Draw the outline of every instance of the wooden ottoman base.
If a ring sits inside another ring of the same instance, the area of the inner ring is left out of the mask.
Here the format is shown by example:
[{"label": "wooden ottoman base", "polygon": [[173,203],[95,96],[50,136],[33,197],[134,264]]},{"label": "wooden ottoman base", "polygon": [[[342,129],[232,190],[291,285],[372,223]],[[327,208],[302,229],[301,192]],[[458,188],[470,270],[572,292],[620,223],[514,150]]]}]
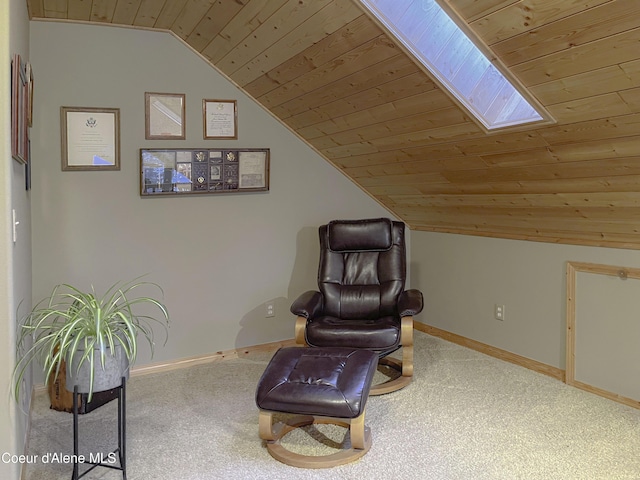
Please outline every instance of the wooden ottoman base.
[{"label": "wooden ottoman base", "polygon": [[[365,426],[365,407],[371,384],[378,362],[378,354],[372,351],[338,347],[316,348],[290,347],[278,350],[268,364],[258,384],[256,392],[256,404],[259,410],[259,437],[267,442],[267,449],[274,458],[288,465],[304,468],[327,468],[351,462],[363,456],[371,447],[371,433]],[[283,447],[280,441],[283,437],[297,428],[315,424],[330,424],[349,429],[350,444],[330,455],[304,455],[295,453]],[[283,414],[288,420],[274,424],[274,413]]]},{"label": "wooden ottoman base", "polygon": [[[334,467],[354,461],[366,454],[372,443],[370,429],[364,425],[365,412],[356,418],[350,419],[305,415],[298,415],[289,419],[285,422],[273,423],[273,412],[260,410],[259,417],[259,437],[267,442],[267,448],[271,456],[281,462],[294,467],[317,469]],[[315,456],[298,454],[285,449],[279,441],[286,435],[297,428],[313,424],[332,424],[349,429],[351,447],[329,455]]]}]

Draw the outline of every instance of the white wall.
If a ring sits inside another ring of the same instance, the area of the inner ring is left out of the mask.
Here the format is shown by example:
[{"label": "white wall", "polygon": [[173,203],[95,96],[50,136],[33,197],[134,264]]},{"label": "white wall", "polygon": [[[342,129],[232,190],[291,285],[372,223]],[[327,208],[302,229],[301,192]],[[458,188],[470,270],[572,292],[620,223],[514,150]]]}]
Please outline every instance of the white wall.
[{"label": "white wall", "polygon": [[[0,10],[0,84],[0,146],[2,144],[0,177],[2,194],[0,208],[0,273],[0,349],[0,385],[0,390],[9,408],[0,408],[0,455],[6,452],[17,453],[17,436],[14,424],[15,405],[9,399],[12,366],[14,362],[12,339],[14,334],[11,309],[12,299],[11,291],[12,279],[10,227],[11,211],[11,196],[7,194],[11,189],[11,172],[10,115],[10,65],[11,57],[9,45],[9,6],[7,2],[1,2]],[[0,462],[0,473],[3,478],[15,478],[17,473],[16,466]]]},{"label": "white wall", "polygon": [[[625,267],[640,267],[640,251],[576,246],[412,231],[411,276],[412,287],[421,289],[425,297],[425,309],[416,319],[421,322],[561,369],[565,368],[566,317],[566,262],[586,262]],[[494,307],[495,303],[506,305],[506,317],[504,321],[494,320]],[[628,316],[629,304],[617,302],[611,305],[612,309]],[[581,285],[580,295],[598,295],[597,291],[590,292],[587,285]]]},{"label": "white wall", "polygon": [[[15,359],[15,321],[17,305],[23,300],[26,308],[30,305],[31,266],[29,194],[25,189],[25,170],[23,165],[13,160],[11,156],[10,75],[12,53],[18,53],[24,61],[29,59],[29,25],[26,4],[23,0],[0,1],[0,80],[0,157],[0,264],[0,339],[0,394],[5,402],[0,410],[0,454],[19,454],[23,452],[27,418],[10,397],[12,372]],[[14,479],[18,477],[20,465],[11,461],[7,463],[0,461],[0,478]],[[20,223],[17,240],[13,242],[11,225],[14,208]],[[29,401],[28,392],[20,402],[24,407]]]},{"label": "white wall", "polygon": [[[194,356],[233,348],[292,338],[294,321],[288,307],[300,292],[316,286],[318,253],[317,226],[333,218],[389,217],[389,213],[170,34],[104,26],[43,22],[31,22],[31,59],[36,78],[33,142],[33,299],[43,298],[57,282],[70,282],[85,288],[92,284],[99,290],[120,279],[128,280],[145,273],[165,289],[167,304],[172,315],[170,342],[157,350],[153,362]],[[140,198],[139,193],[139,148],[199,147],[271,148],[270,192],[173,198]],[[113,172],[62,172],[60,165],[60,106],[119,107],[121,119],[121,170]],[[144,92],[186,93],[186,141],[144,140]],[[202,98],[238,99],[239,137],[237,141],[202,140]],[[264,318],[264,302],[274,300],[276,304],[276,318]],[[139,364],[149,362],[148,356],[142,355]]]}]

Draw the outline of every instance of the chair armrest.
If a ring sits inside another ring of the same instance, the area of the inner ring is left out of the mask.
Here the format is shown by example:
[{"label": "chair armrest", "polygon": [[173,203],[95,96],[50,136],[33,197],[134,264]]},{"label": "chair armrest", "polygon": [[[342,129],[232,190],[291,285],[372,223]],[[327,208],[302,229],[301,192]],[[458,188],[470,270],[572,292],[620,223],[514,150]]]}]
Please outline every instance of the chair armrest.
[{"label": "chair armrest", "polygon": [[316,317],[321,312],[323,303],[322,294],[318,291],[306,291],[295,300],[291,306],[290,311],[295,315],[307,318],[307,319]]},{"label": "chair armrest", "polygon": [[398,310],[401,317],[411,316],[416,315],[422,311],[423,307],[423,295],[419,290],[411,289],[402,292],[398,300]]}]

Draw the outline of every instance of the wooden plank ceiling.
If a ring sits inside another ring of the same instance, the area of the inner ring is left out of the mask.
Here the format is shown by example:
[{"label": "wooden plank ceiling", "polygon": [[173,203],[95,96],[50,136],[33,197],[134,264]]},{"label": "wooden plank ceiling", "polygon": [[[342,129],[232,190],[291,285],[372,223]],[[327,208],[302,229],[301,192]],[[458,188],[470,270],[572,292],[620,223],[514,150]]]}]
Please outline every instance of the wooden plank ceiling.
[{"label": "wooden plank ceiling", "polygon": [[472,121],[388,35],[352,0],[27,0],[31,17],[113,24],[172,31],[365,190],[414,229],[587,245],[640,249],[640,0],[448,0],[449,5],[556,120],[555,124],[515,131],[488,134]]}]

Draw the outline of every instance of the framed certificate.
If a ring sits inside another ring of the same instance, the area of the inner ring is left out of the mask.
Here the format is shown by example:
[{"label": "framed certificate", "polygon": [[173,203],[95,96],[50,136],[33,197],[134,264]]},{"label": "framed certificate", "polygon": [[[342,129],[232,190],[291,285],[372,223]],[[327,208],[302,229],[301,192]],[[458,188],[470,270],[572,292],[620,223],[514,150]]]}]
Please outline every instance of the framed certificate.
[{"label": "framed certificate", "polygon": [[238,188],[243,190],[246,189],[256,190],[267,188],[268,174],[267,151],[263,150],[246,150],[244,151],[239,151],[238,164]]},{"label": "framed certificate", "polygon": [[118,108],[61,107],[62,171],[83,170],[120,170],[120,141],[119,134],[120,124]]},{"label": "framed certificate", "polygon": [[177,149],[140,149],[140,196],[165,196],[263,192],[269,191],[269,171],[270,149],[244,149],[240,148],[226,149],[206,149],[179,148]]},{"label": "framed certificate", "polygon": [[185,139],[185,94],[179,94],[157,93],[145,92],[145,139]]},{"label": "framed certificate", "polygon": [[237,113],[237,101],[233,100],[219,100],[203,99],[203,115],[204,139],[238,139]]}]

